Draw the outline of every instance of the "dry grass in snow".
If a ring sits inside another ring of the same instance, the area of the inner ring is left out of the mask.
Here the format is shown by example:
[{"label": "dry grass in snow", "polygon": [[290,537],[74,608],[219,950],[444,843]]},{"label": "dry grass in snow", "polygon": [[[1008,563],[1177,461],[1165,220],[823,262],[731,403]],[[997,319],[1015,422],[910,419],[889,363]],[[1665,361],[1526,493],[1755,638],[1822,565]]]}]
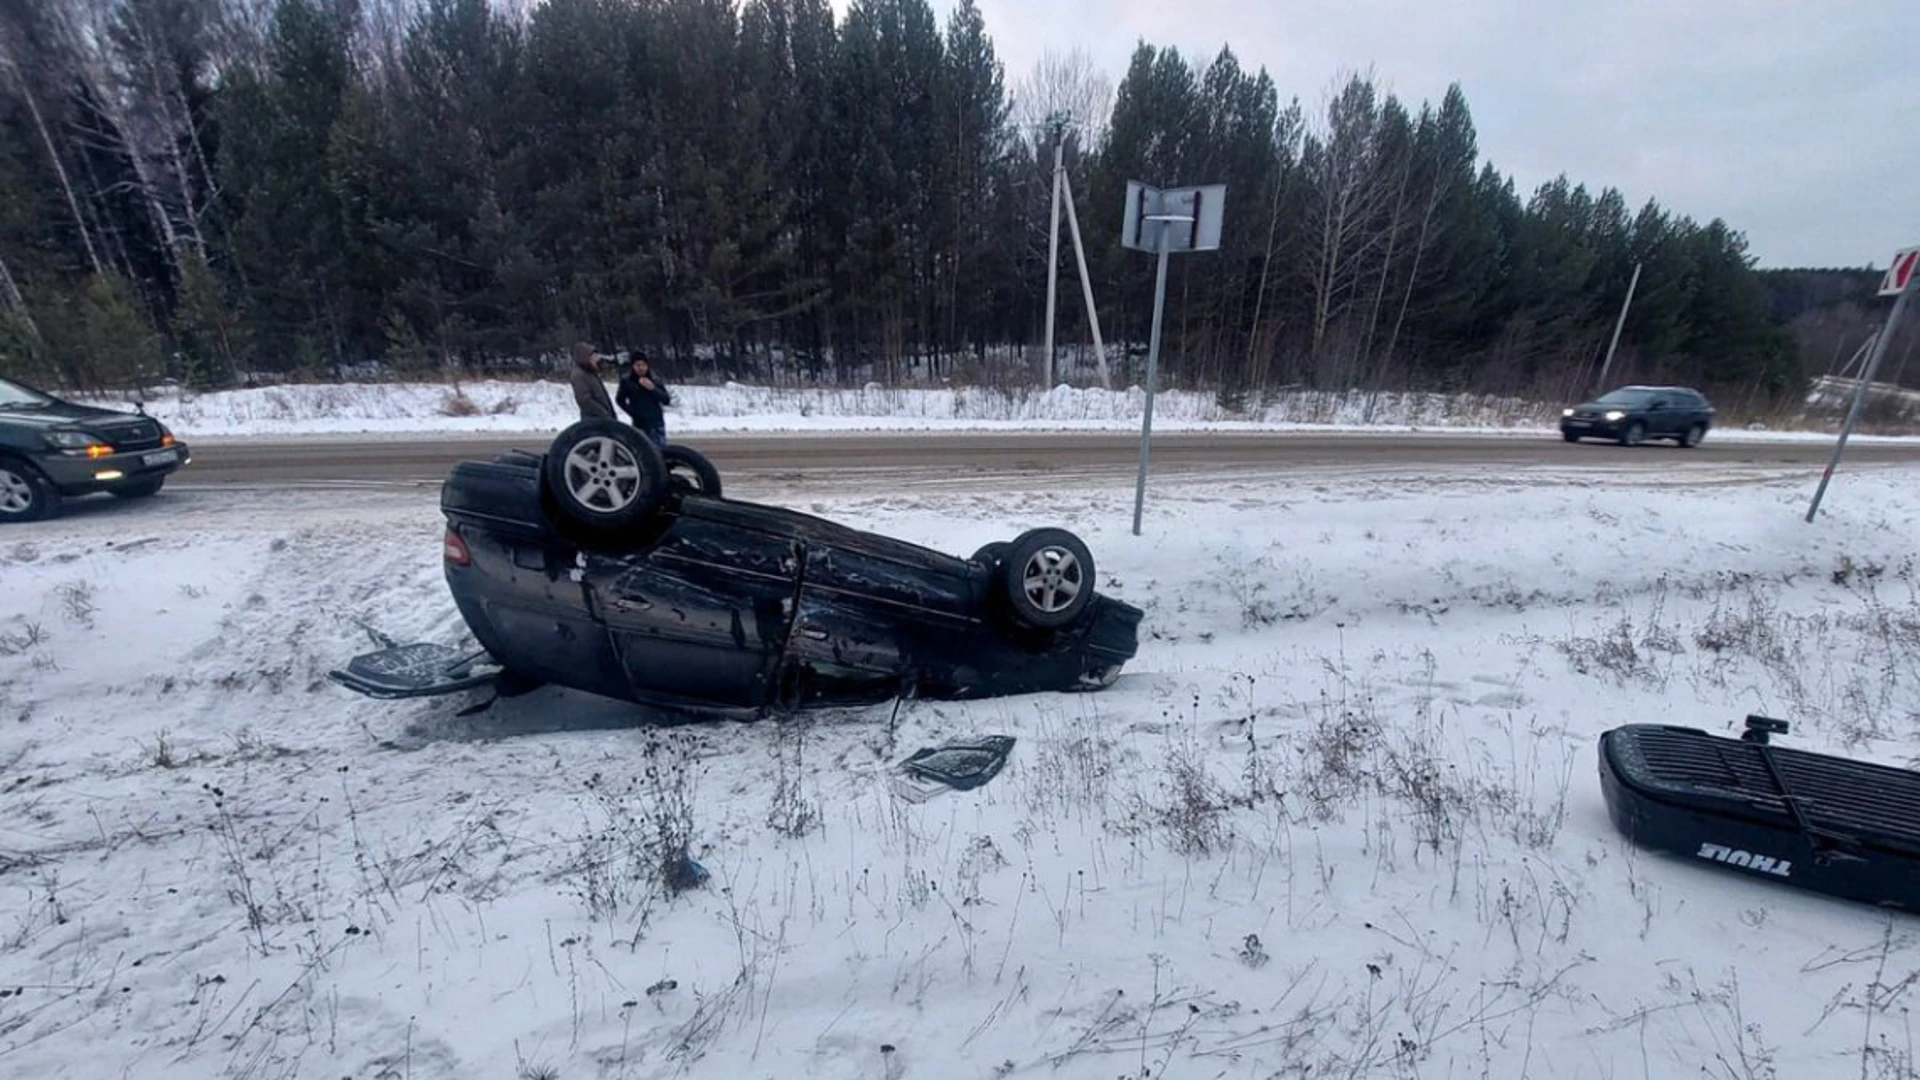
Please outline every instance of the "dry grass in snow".
[{"label": "dry grass in snow", "polygon": [[[1594,774],[1595,737],[1617,723],[1654,719],[1734,731],[1749,710],[1794,720],[1793,744],[1906,763],[1920,728],[1920,585],[1910,547],[1920,516],[1909,473],[1854,474],[1815,527],[1799,521],[1805,483],[1666,488],[1248,480],[1157,496],[1145,538],[1127,535],[1130,494],[852,498],[822,506],[836,518],[961,552],[1040,521],[1075,525],[1094,547],[1104,588],[1147,608],[1150,635],[1130,672],[1107,693],[902,707],[831,712],[760,724],[676,724],[568,692],[542,691],[463,719],[452,702],[373,704],[327,684],[324,671],[365,645],[356,617],[404,638],[455,639],[461,630],[441,587],[432,500],[296,514],[239,528],[153,517],[58,523],[0,537],[0,1074],[41,1078],[906,1077],[1911,1077],[1915,1069],[1906,1011],[1920,947],[1906,919],[1627,848],[1606,821]],[[914,802],[895,788],[896,765],[914,746],[990,731],[1018,738],[1008,769],[982,789]]]}]

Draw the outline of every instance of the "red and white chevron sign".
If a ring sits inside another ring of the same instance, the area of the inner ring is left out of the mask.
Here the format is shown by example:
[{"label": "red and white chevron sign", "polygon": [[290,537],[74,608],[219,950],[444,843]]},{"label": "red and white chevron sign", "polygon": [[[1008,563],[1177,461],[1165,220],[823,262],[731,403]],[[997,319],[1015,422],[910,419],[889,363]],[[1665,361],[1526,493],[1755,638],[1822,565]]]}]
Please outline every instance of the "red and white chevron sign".
[{"label": "red and white chevron sign", "polygon": [[1878,295],[1883,297],[1899,295],[1920,269],[1920,248],[1909,248],[1896,253],[1886,274],[1883,278]]}]

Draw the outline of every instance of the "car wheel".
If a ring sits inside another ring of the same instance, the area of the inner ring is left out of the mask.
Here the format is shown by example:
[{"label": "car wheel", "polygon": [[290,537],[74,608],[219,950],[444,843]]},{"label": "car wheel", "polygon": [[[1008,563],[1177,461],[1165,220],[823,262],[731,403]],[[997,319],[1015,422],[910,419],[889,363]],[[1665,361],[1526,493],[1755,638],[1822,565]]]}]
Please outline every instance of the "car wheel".
[{"label": "car wheel", "polygon": [[554,439],[543,464],[543,477],[550,499],[569,523],[601,536],[619,535],[642,525],[657,509],[667,487],[666,469],[659,449],[628,425],[606,419],[575,422]]},{"label": "car wheel", "polygon": [[1705,426],[1697,423],[1689,428],[1679,441],[1682,448],[1690,448],[1697,447],[1703,439],[1705,434]]},{"label": "car wheel", "polygon": [[1630,446],[1637,446],[1643,443],[1645,435],[1645,426],[1643,422],[1635,420],[1630,424],[1620,439],[1621,445]]},{"label": "car wheel", "polygon": [[0,459],[0,523],[38,521],[56,516],[60,508],[61,496],[39,472],[30,465],[10,459]]},{"label": "car wheel", "polygon": [[1563,441],[1570,443],[1575,443],[1580,441],[1580,436],[1571,432],[1563,432]]},{"label": "car wheel", "polygon": [[1054,527],[1028,531],[1010,542],[1003,553],[998,574],[1005,597],[1018,621],[1037,628],[1050,629],[1069,625],[1081,615],[1092,600],[1095,589],[1095,564],[1086,545],[1071,533]]},{"label": "car wheel", "polygon": [[722,484],[718,469],[702,454],[693,448],[679,444],[670,444],[661,449],[661,456],[666,469],[670,486],[679,490],[717,498],[722,497]]},{"label": "car wheel", "polygon": [[158,493],[164,485],[165,477],[159,477],[119,486],[109,489],[111,494],[119,498],[134,499],[150,497]]}]

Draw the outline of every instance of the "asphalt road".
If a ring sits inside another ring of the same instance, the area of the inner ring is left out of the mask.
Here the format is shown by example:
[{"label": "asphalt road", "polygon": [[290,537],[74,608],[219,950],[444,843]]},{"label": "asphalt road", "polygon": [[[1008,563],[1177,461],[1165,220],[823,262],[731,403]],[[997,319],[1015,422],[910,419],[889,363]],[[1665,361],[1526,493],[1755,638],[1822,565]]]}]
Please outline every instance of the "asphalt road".
[{"label": "asphalt road", "polygon": [[[1282,471],[1313,467],[1509,466],[1513,468],[1670,470],[1740,466],[1803,466],[1818,472],[1831,456],[1831,441],[1786,443],[1709,438],[1701,447],[1686,451],[1665,443],[1629,448],[1599,443],[1566,444],[1555,436],[1417,434],[1231,433],[1172,433],[1154,436],[1151,457],[1153,471]],[[928,470],[955,474],[1130,472],[1137,467],[1138,435],[1114,433],[917,433],[785,435],[694,435],[682,440],[706,454],[725,475],[748,475],[767,480],[829,472]],[[176,480],[191,485],[368,482],[438,482],[456,461],[484,458],[507,449],[542,450],[545,437],[449,437],[195,442],[192,463]],[[1920,444],[1851,442],[1842,464],[1920,463]]]}]

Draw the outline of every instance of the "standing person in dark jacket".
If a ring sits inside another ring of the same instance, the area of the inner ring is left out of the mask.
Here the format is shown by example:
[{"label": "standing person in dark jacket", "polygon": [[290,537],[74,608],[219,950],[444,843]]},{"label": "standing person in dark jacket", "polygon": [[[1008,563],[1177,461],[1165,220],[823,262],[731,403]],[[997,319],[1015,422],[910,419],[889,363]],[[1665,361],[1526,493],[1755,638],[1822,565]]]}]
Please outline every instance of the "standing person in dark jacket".
[{"label": "standing person in dark jacket", "polygon": [[617,415],[598,372],[598,355],[591,344],[581,340],[572,347],[574,370],[571,374],[571,386],[582,420],[617,420]]},{"label": "standing person in dark jacket", "polygon": [[634,426],[658,446],[665,446],[666,440],[663,406],[672,402],[671,393],[651,370],[650,363],[644,354],[636,350],[630,359],[630,370],[620,378],[616,401],[622,409],[627,412]]}]

